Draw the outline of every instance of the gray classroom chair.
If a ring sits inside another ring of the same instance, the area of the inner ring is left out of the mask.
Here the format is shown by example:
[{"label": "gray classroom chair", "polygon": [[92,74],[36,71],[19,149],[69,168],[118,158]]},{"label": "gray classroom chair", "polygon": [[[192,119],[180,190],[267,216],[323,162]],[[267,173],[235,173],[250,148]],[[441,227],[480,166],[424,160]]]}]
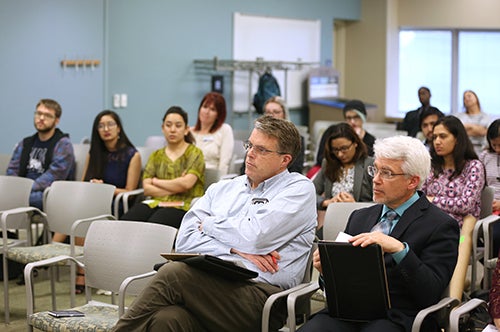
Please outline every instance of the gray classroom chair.
[{"label": "gray classroom chair", "polygon": [[[27,319],[29,330],[55,331],[72,330],[77,331],[108,331],[115,325],[119,318],[125,311],[125,295],[138,295],[152,276],[156,273],[153,269],[154,264],[162,260],[160,254],[172,251],[178,229],[165,225],[132,221],[119,221],[97,220],[90,225],[85,242],[82,263],[73,257],[64,255],[28,264],[25,269],[25,274],[27,297]],[[85,313],[85,317],[56,318],[48,314],[49,311],[35,312],[33,291],[32,276],[33,269],[44,266],[57,264],[69,260],[85,269],[86,281],[86,303],[82,306],[71,308]],[[118,305],[100,302],[92,300],[92,289],[107,289],[118,295]]]}]

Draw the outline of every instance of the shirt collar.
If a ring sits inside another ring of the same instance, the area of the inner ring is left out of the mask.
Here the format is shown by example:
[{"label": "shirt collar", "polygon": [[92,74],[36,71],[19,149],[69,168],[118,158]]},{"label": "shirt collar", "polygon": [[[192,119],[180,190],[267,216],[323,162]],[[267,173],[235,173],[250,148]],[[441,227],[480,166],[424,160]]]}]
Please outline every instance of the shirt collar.
[{"label": "shirt collar", "polygon": [[409,199],[395,209],[391,209],[385,205],[383,205],[382,216],[384,216],[388,211],[393,210],[397,213],[398,217],[402,216],[405,211],[414,203],[420,198],[418,192],[415,192]]},{"label": "shirt collar", "polygon": [[[259,184],[257,188],[253,189],[255,191],[259,190],[263,191],[268,187],[272,186],[273,184],[278,182],[282,180],[287,174],[291,173],[286,169],[274,176],[263,181]],[[251,189],[251,185],[250,181],[247,175],[247,180],[245,184],[250,191]]]}]

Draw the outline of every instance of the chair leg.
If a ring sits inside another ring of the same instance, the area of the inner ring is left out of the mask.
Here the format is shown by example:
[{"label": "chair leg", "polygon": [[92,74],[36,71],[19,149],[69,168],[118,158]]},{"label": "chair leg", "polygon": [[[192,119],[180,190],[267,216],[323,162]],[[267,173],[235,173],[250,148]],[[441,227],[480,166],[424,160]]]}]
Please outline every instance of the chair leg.
[{"label": "chair leg", "polygon": [[56,267],[58,266],[51,266],[49,267],[50,271],[50,278],[51,290],[52,302],[52,306],[53,310],[57,310],[56,299],[55,281],[56,275]]},{"label": "chair leg", "polygon": [[70,303],[71,307],[75,307],[76,297],[75,293],[76,281],[76,268],[77,270],[75,263],[71,262],[70,263]]},{"label": "chair leg", "polygon": [[10,322],[9,294],[8,283],[9,282],[8,275],[8,266],[7,259],[4,252],[2,256],[3,260],[3,268],[4,288],[4,302],[5,320],[5,324],[9,324]]}]

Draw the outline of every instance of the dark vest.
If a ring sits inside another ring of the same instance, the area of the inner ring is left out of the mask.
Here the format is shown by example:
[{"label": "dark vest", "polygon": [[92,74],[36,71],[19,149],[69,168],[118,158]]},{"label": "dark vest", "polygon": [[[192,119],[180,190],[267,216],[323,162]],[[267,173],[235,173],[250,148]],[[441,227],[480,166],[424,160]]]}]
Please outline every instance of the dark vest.
[{"label": "dark vest", "polygon": [[[19,170],[19,176],[26,177],[27,171],[27,166],[29,161],[30,155],[31,150],[34,144],[35,139],[38,134],[36,133],[32,136],[26,137],[23,141],[23,149],[21,154]],[[53,153],[55,146],[60,139],[64,137],[69,137],[69,135],[63,133],[60,129],[56,128],[54,135],[47,141],[48,145],[47,152],[44,165],[43,164],[44,169],[48,169],[50,164],[52,160]],[[69,177],[73,176],[71,171]]]}]

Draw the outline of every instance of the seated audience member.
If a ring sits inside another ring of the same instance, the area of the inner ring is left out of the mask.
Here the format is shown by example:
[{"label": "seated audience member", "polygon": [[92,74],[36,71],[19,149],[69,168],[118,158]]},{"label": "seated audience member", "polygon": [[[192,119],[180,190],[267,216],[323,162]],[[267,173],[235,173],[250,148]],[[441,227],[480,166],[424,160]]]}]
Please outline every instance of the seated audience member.
[{"label": "seated audience member", "polygon": [[330,136],[327,140],[325,146],[325,157],[322,164],[321,169],[313,181],[316,190],[317,200],[317,208],[320,210],[325,210],[329,204],[337,202],[355,202],[359,201],[364,202],[372,201],[372,180],[367,171],[367,167],[373,164],[373,158],[367,155],[366,147],[352,127],[345,123],[340,123],[334,126]]},{"label": "seated audience member", "polygon": [[487,135],[488,149],[483,151],[480,155],[479,158],[485,167],[487,185],[494,189],[493,212],[500,213],[500,170],[499,166],[500,156],[500,119],[497,119],[490,124],[487,131]]},{"label": "seated audience member", "polygon": [[[115,194],[136,189],[139,181],[141,169],[141,159],[140,155],[129,140],[122,126],[119,116],[114,111],[106,110],[99,113],[96,117],[93,124],[89,154],[87,157],[83,174],[83,181],[112,184],[116,187]],[[84,292],[84,270],[80,269],[77,275],[75,293],[80,294]],[[67,239],[67,234],[55,233],[52,241],[63,242]],[[78,237],[75,244],[83,245],[84,239]]]},{"label": "seated audience member", "polygon": [[422,129],[422,114],[429,110],[440,112],[438,109],[430,105],[430,101],[431,95],[430,89],[426,87],[420,87],[418,90],[418,95],[421,105],[418,109],[411,111],[407,112],[403,121],[398,129],[400,129],[408,132],[408,135],[412,137],[416,137],[418,132]]},{"label": "seated audience member", "polygon": [[[316,211],[314,203],[314,189],[310,180],[295,172],[290,172],[286,169],[299,152],[300,135],[291,122],[264,116],[257,119],[253,130],[247,142],[246,174],[229,181],[214,183],[185,216],[178,233],[176,243],[176,251],[208,254],[229,260],[239,260],[249,269],[259,273],[258,277],[250,281],[236,281],[208,273],[181,262],[168,262],[161,267],[153,280],[120,319],[113,331],[234,331],[249,332],[260,331],[262,311],[265,301],[272,294],[294,286],[301,282],[313,241],[316,224]],[[278,330],[284,323],[286,315],[285,303],[281,302],[271,315],[270,330]]]},{"label": "seated audience member", "polygon": [[[279,96],[273,96],[266,101],[263,107],[264,115],[272,116],[272,117],[289,121],[290,117],[288,109],[283,99]],[[302,136],[300,142],[301,144],[299,153],[292,163],[289,164],[288,171],[293,172],[302,173],[303,169],[304,160],[305,152],[305,142]],[[244,162],[239,173],[245,174],[245,163]]]},{"label": "seated audience member", "polygon": [[433,131],[433,144],[430,150],[430,154],[432,158],[432,168],[431,173],[424,183],[423,190],[430,201],[457,220],[461,228],[465,217],[470,216],[477,220],[480,214],[481,193],[485,183],[484,165],[479,161],[463,125],[458,118],[451,116],[446,116],[436,122]]},{"label": "seated audience member", "polygon": [[500,257],[497,261],[495,269],[492,275],[492,282],[491,287],[489,293],[489,302],[488,306],[490,315],[496,328],[500,330]]},{"label": "seated audience member", "polygon": [[[492,208],[494,214],[500,214],[500,166],[499,168],[500,160],[500,119],[497,119],[490,124],[487,131],[487,135],[488,149],[483,151],[479,157],[479,159],[485,167],[486,177],[486,184],[494,190],[494,196]],[[494,239],[494,244],[493,249],[496,254],[500,249],[500,225],[495,225],[493,229],[494,233],[493,237]]]},{"label": "seated audience member", "polygon": [[74,180],[75,164],[75,159],[73,151],[73,147],[68,134],[63,133],[57,126],[59,124],[62,112],[61,107],[57,101],[50,99],[42,99],[37,103],[34,115],[34,126],[37,132],[33,135],[25,138],[17,144],[15,148],[5,175],[25,177],[35,180],[30,195],[30,205],[42,210],[43,206],[43,192],[47,188],[55,181],[60,180]]},{"label": "seated audience member", "polygon": [[[320,311],[300,328],[300,332],[364,331],[405,332],[410,331],[414,319],[418,311],[439,301],[451,278],[457,259],[457,249],[459,241],[459,228],[456,221],[427,200],[424,194],[418,190],[430,170],[430,157],[428,152],[418,139],[406,136],[395,136],[379,140],[374,144],[375,156],[374,166],[369,166],[369,171],[373,178],[373,198],[377,205],[354,211],[350,216],[345,232],[353,236],[349,241],[352,245],[364,247],[375,243],[380,245],[384,252],[391,307],[387,313],[387,318],[364,322],[346,321],[330,316],[327,310]],[[427,319],[421,331],[440,331],[435,321]],[[322,272],[319,252],[316,250],[313,259],[314,267]],[[388,233],[377,230],[379,224],[389,222]],[[393,221],[388,221],[386,214],[393,214],[397,214]]]},{"label": "seated audience member", "polygon": [[436,122],[444,116],[444,114],[436,108],[431,107],[421,112],[420,123],[420,128],[424,137],[423,143],[427,147],[428,151],[432,145],[433,139],[433,128]]},{"label": "seated audience member", "polygon": [[485,145],[485,140],[487,129],[491,121],[489,115],[482,111],[479,100],[476,93],[470,90],[466,90],[463,95],[463,101],[465,112],[455,113],[456,117],[460,119],[463,123],[476,152],[479,155],[482,151]]},{"label": "seated audience member", "polygon": [[205,164],[202,151],[193,144],[194,140],[188,126],[188,115],[181,107],[173,106],[166,111],[162,124],[162,131],[168,143],[166,147],[153,152],[150,156],[143,173],[143,181],[144,195],[152,197],[139,204],[134,204],[132,208],[120,218],[124,220],[146,221],[163,224],[178,228],[184,215],[191,205],[191,200],[196,197],[202,196],[204,192],[204,174]]},{"label": "seated audience member", "polygon": [[116,112],[109,110],[101,111],[96,117],[93,126],[89,153],[87,157],[82,180],[97,183],[105,183],[115,185],[115,195],[132,190],[137,189],[139,182],[141,170],[141,156],[134,146],[128,138],[122,125],[120,118]]},{"label": "seated audience member", "polygon": [[199,107],[197,121],[195,126],[191,131],[196,141],[195,145],[203,151],[206,168],[219,170],[222,175],[226,175],[232,158],[234,145],[234,138],[232,129],[230,125],[225,123],[226,115],[226,103],[224,98],[221,94],[214,92],[210,92],[205,95],[202,100]]},{"label": "seated audience member", "polygon": [[[367,148],[368,155],[373,157],[373,145],[375,141],[375,137],[363,129],[363,123],[366,122],[366,109],[364,103],[359,100],[351,100],[344,105],[343,112],[345,122],[352,126]],[[316,157],[316,163],[307,174],[308,178],[313,178],[320,168],[324,157],[325,142],[330,135],[334,125],[330,125],[324,132],[321,137]]]},{"label": "seated audience member", "polygon": [[459,224],[461,231],[458,261],[450,286],[450,296],[461,300],[472,247],[472,233],[476,222],[479,218],[481,205],[481,193],[485,183],[485,177],[484,166],[478,159],[471,142],[461,121],[453,116],[445,116],[436,122],[433,131],[433,144],[430,150],[430,154],[432,158],[432,166],[431,173],[424,183],[423,190],[431,202],[454,218]]},{"label": "seated audience member", "polygon": [[367,115],[365,106],[363,102],[359,100],[352,100],[347,102],[343,109],[344,119],[348,124],[352,126],[355,131],[361,139],[366,146],[369,156],[373,156],[373,146],[375,142],[375,137],[363,129],[363,125],[366,121],[366,115]]}]

